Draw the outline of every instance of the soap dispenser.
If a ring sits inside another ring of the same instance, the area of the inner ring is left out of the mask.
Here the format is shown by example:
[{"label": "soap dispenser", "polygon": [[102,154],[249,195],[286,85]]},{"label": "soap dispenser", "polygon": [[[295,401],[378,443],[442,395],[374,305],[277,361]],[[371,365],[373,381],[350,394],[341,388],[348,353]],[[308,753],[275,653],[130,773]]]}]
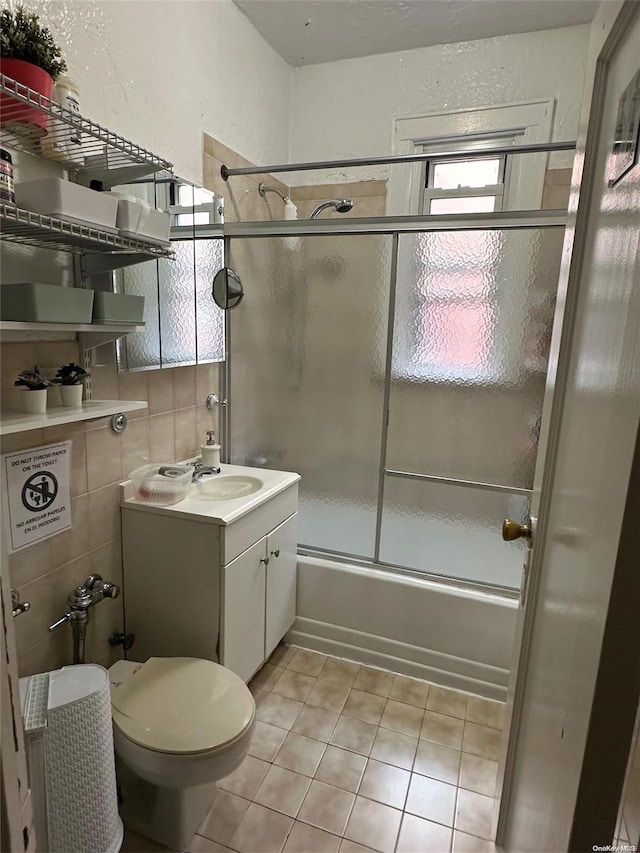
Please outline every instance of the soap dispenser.
[{"label": "soap dispenser", "polygon": [[214,430],[208,430],[206,434],[206,443],[201,446],[201,461],[203,466],[212,468],[219,474],[221,467],[221,461],[220,456],[221,446],[216,443],[215,434]]}]

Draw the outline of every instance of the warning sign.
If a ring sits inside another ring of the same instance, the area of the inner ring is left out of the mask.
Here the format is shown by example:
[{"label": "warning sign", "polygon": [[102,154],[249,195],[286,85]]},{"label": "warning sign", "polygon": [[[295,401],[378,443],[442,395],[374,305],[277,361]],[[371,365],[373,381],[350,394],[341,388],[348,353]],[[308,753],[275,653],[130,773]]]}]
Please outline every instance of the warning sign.
[{"label": "warning sign", "polygon": [[71,528],[70,495],[70,462],[72,441],[66,442],[14,453],[3,456],[7,516],[10,536],[10,551],[15,552]]}]

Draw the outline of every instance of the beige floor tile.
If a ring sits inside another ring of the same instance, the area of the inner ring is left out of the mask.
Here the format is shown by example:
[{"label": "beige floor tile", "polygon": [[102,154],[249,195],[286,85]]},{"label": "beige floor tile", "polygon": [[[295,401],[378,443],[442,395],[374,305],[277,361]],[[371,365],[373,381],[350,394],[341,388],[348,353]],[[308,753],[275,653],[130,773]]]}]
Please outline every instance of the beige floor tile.
[{"label": "beige floor tile", "polygon": [[270,691],[283,673],[285,672],[284,668],[274,666],[267,662],[252,679],[249,686],[253,689],[254,688]]},{"label": "beige floor tile", "polygon": [[368,756],[374,741],[376,735],[377,729],[375,725],[351,718],[343,716],[341,716],[331,737],[330,742],[332,744]]},{"label": "beige floor tile", "polygon": [[199,828],[197,834],[224,845],[229,845],[240,824],[250,804],[249,801],[223,790],[219,790],[211,810]]},{"label": "beige floor tile", "polygon": [[256,714],[258,720],[286,729],[290,729],[303,706],[301,702],[283,697],[273,693],[269,693],[262,700],[258,708]]},{"label": "beige floor tile", "polygon": [[457,786],[461,759],[461,752],[439,744],[420,739],[413,767],[414,772]]},{"label": "beige floor tile", "polygon": [[312,783],[298,815],[298,819],[331,833],[342,836],[356,795],[315,780]]},{"label": "beige floor tile", "polygon": [[411,770],[414,760],[418,743],[418,738],[383,728],[379,728],[376,734],[370,757],[383,762],[406,769]]},{"label": "beige floor tile", "polygon": [[272,762],[287,734],[286,730],[271,725],[258,720],[256,722],[249,750],[249,755],[261,759],[265,761]]},{"label": "beige floor tile", "polygon": [[491,839],[493,814],[495,802],[493,798],[469,791],[460,788],[458,796],[455,824],[455,829],[486,839]]},{"label": "beige floor tile", "polygon": [[429,690],[429,686],[426,682],[400,675],[394,675],[389,698],[397,701],[425,709]]},{"label": "beige floor tile", "polygon": [[330,657],[327,661],[322,671],[322,676],[334,678],[337,680],[344,681],[352,685],[356,678],[360,667],[357,663],[345,660]]},{"label": "beige floor tile", "polygon": [[270,765],[266,762],[248,755],[238,769],[228,776],[219,781],[218,786],[220,789],[235,794],[240,797],[251,800],[258,789],[268,770]]},{"label": "beige floor tile", "polygon": [[292,817],[296,816],[301,806],[310,784],[310,778],[278,766],[271,766],[257,792],[253,797],[253,801],[261,805]]},{"label": "beige floor tile", "polygon": [[341,714],[374,724],[379,724],[385,707],[386,701],[384,697],[361,691],[352,688]]},{"label": "beige floor tile", "polygon": [[356,689],[386,697],[388,697],[393,681],[393,674],[388,672],[365,666],[361,666],[353,686]]},{"label": "beige floor tile", "polygon": [[274,760],[274,764],[313,778],[326,748],[326,743],[294,733],[288,733]]},{"label": "beige floor tile", "polygon": [[371,849],[355,843],[347,839],[343,839],[341,844],[339,853],[371,853]]},{"label": "beige floor tile", "polygon": [[271,689],[273,693],[284,696],[288,698],[304,702],[311,692],[316,682],[315,678],[289,669],[285,669]]},{"label": "beige floor tile", "polygon": [[273,665],[282,667],[286,667],[288,663],[295,653],[296,648],[284,643],[280,643],[272,653],[268,662]]},{"label": "beige floor tile", "polygon": [[424,739],[460,750],[462,746],[464,723],[462,720],[426,710],[425,714],[420,737]]},{"label": "beige floor tile", "polygon": [[467,705],[467,695],[458,691],[432,685],[429,692],[428,700],[426,706],[428,710],[458,718],[464,719]]},{"label": "beige floor tile", "polygon": [[299,821],[296,821],[286,842],[283,853],[337,853],[341,841],[340,837],[326,832],[322,830]]},{"label": "beige floor tile", "polygon": [[315,775],[317,780],[354,793],[358,790],[367,761],[365,756],[333,746],[328,745]]},{"label": "beige floor tile", "polygon": [[233,839],[231,846],[233,850],[239,853],[280,853],[293,824],[293,819],[254,803],[251,803]]},{"label": "beige floor tile", "polygon": [[496,761],[500,759],[502,744],[502,734],[499,730],[477,724],[466,722],[464,726],[463,751],[491,760]]},{"label": "beige floor tile", "polygon": [[359,790],[358,795],[398,809],[403,809],[411,776],[410,772],[394,766],[369,759]]},{"label": "beige floor tile", "polygon": [[420,735],[424,715],[424,711],[420,708],[393,700],[389,700],[386,705],[380,723],[382,727],[394,730],[412,736],[416,737]]},{"label": "beige floor tile", "polygon": [[287,668],[303,674],[315,677],[319,676],[328,659],[326,655],[302,649],[296,649],[294,654],[287,664]]},{"label": "beige floor tile", "polygon": [[305,704],[298,715],[292,727],[292,731],[324,742],[328,742],[339,718],[339,714],[329,710]]},{"label": "beige floor tile", "polygon": [[232,853],[229,848],[200,835],[196,835],[189,843],[188,847],[189,853]]},{"label": "beige floor tile", "polygon": [[460,770],[459,787],[491,797],[495,794],[498,765],[498,761],[493,761],[467,753],[462,753],[462,761]]},{"label": "beige floor tile", "polygon": [[346,838],[355,842],[369,847],[382,853],[393,853],[398,835],[402,816],[402,812],[385,805],[357,796],[344,834]]},{"label": "beige floor tile", "polygon": [[424,819],[410,814],[404,814],[396,849],[397,853],[437,853],[446,853],[450,850],[452,832],[451,828]]},{"label": "beige floor tile", "polygon": [[454,819],[456,798],[456,787],[433,779],[413,774],[411,780],[405,810],[410,813],[447,826],[452,827]]},{"label": "beige floor tile", "polygon": [[453,836],[453,844],[452,849],[453,853],[497,853],[497,849],[492,841],[474,836],[455,830]]},{"label": "beige floor tile", "polygon": [[307,704],[328,709],[337,713],[341,713],[350,691],[350,686],[348,682],[333,676],[328,676],[322,673],[306,700]]},{"label": "beige floor tile", "polygon": [[490,700],[480,697],[470,696],[468,700],[466,715],[466,719],[471,722],[502,730],[504,726],[505,712],[505,704],[501,702]]}]

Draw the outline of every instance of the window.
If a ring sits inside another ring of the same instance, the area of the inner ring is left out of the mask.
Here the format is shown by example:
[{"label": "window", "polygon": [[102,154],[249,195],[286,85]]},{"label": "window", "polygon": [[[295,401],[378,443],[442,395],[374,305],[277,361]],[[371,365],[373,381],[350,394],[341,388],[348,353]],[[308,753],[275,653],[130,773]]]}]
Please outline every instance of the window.
[{"label": "window", "polygon": [[467,160],[443,160],[435,159],[427,162],[425,168],[425,187],[422,212],[433,215],[459,213],[494,212],[502,209],[505,196],[505,181],[507,156],[486,158],[478,156]]}]

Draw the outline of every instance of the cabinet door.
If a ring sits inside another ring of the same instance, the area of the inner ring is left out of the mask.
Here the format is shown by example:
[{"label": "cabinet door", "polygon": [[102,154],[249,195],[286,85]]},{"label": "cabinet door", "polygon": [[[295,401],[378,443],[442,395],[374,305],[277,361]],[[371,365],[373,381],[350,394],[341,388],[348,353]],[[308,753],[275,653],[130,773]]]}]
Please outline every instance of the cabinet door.
[{"label": "cabinet door", "polygon": [[266,580],[264,559],[265,555],[266,539],[265,537],[223,568],[222,613],[222,647],[221,652],[222,664],[229,668],[247,682],[263,663],[265,655],[264,641],[265,633],[265,604]]},{"label": "cabinet door", "polygon": [[294,622],[296,613],[297,541],[297,512],[267,535],[267,556],[269,560],[267,568],[265,651],[265,658],[267,658]]}]

